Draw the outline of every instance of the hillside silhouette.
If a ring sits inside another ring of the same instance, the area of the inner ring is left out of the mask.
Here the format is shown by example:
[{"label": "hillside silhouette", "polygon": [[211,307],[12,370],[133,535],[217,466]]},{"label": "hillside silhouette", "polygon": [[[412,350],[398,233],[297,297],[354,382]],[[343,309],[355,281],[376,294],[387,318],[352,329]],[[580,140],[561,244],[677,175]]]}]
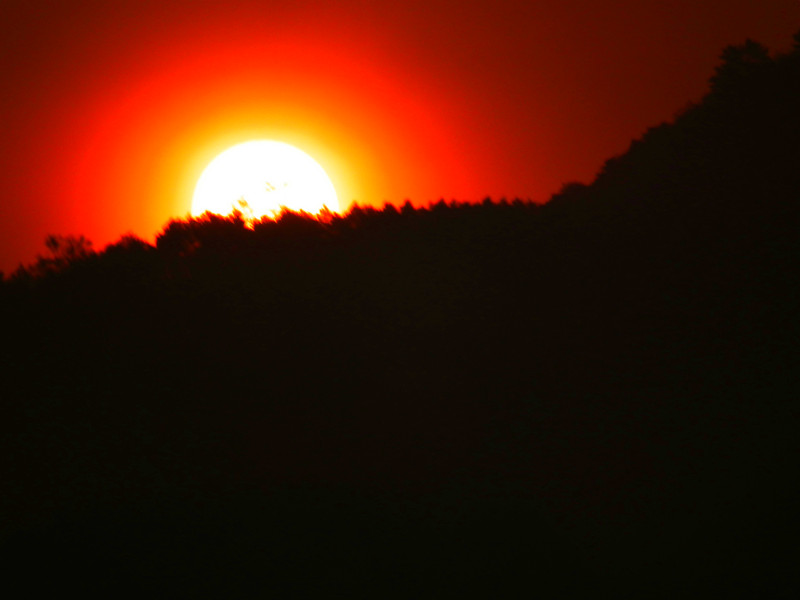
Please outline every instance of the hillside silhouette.
[{"label": "hillside silhouette", "polygon": [[626,153],[607,161],[592,184],[569,183],[544,206],[514,201],[353,208],[347,215],[287,213],[249,226],[240,214],[170,221],[152,245],[130,235],[98,252],[82,237],[50,236],[45,256],[3,280],[2,482],[0,538],[10,573],[38,570],[49,574],[28,581],[29,588],[158,591],[179,595],[267,593],[385,597],[448,597],[474,591],[487,596],[523,589],[528,594],[662,597],[713,592],[730,597],[788,597],[798,565],[797,471],[800,146],[800,31],[791,52],[775,56],[753,41],[725,49],[705,97],[633,142]]}]

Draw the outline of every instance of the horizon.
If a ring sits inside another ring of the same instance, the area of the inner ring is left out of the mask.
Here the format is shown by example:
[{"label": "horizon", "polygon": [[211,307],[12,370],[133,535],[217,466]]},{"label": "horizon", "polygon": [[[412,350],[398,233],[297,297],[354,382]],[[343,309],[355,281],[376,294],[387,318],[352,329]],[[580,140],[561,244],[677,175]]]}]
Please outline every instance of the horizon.
[{"label": "horizon", "polygon": [[[546,201],[567,182],[591,182],[607,159],[622,154],[633,140],[704,95],[723,48],[752,38],[776,53],[786,51],[800,18],[800,7],[787,0],[757,9],[746,2],[688,3],[663,14],[658,7],[623,1],[531,6],[477,2],[462,4],[456,12],[446,1],[367,6],[346,2],[330,8],[311,0],[292,8],[248,1],[236,3],[136,3],[52,5],[39,14],[26,2],[4,4],[4,51],[1,56],[9,80],[3,106],[7,140],[2,163],[7,196],[0,232],[0,270],[7,272],[34,259],[47,235],[84,235],[100,248],[129,232],[151,240],[169,219],[187,214],[198,175],[213,157],[239,141],[264,137],[290,143],[311,155],[329,174],[345,211],[352,201],[375,206],[410,201],[419,207],[443,199],[480,203],[485,197]],[[278,22],[281,31],[266,37],[260,32]],[[66,17],[72,25],[68,36],[60,27]]]},{"label": "horizon", "polygon": [[[796,587],[797,553],[788,552],[800,535],[797,445],[799,387],[796,348],[800,333],[800,28],[789,52],[771,50],[757,41],[728,45],[704,78],[710,91],[606,157],[591,183],[567,178],[545,204],[495,197],[354,205],[340,213],[320,208],[317,191],[337,200],[342,176],[330,154],[304,153],[302,144],[248,143],[193,161],[192,210],[176,215],[154,195],[135,206],[160,220],[150,241],[134,229],[124,194],[85,228],[60,213],[40,214],[37,227],[56,222],[34,262],[0,278],[0,308],[6,319],[0,351],[0,482],[0,551],[9,584],[51,596],[69,591],[106,598],[124,589],[140,596],[327,597],[335,589],[350,597],[391,598],[484,596],[617,597],[777,597]],[[400,171],[425,161],[430,186],[448,185],[436,153],[399,158],[413,146],[396,147]],[[117,174],[138,175],[127,163],[87,182],[118,187]],[[124,126],[142,134],[135,153],[150,147],[152,131],[134,119]],[[168,137],[182,127],[159,118],[152,124]],[[21,240],[30,233],[8,218],[0,224]],[[106,245],[99,226],[126,228]],[[67,206],[63,209],[96,210],[90,201]],[[470,174],[480,182],[495,165]],[[194,22],[205,23],[214,0]],[[374,146],[374,166],[384,158]]]}]

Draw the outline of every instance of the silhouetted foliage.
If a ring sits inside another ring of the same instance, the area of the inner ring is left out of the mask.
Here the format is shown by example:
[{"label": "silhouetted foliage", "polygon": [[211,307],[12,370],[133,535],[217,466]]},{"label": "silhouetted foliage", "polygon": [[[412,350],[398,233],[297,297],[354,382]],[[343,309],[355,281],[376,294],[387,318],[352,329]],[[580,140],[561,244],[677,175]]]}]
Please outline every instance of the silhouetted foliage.
[{"label": "silhouetted foliage", "polygon": [[772,64],[772,60],[766,47],[749,39],[744,44],[726,47],[721,56],[722,63],[716,70],[715,76],[711,78],[711,87],[712,93],[719,94],[734,93],[749,85],[756,83],[751,79],[764,72],[765,68]]},{"label": "silhouetted foliage", "polygon": [[92,242],[82,235],[76,236],[48,235],[44,241],[48,252],[45,256],[39,255],[35,263],[26,267],[22,265],[14,275],[18,279],[25,279],[31,277],[41,277],[61,272],[80,263],[84,262],[95,254],[92,248]]},{"label": "silhouetted foliage", "polygon": [[353,208],[345,215],[284,212],[275,219],[252,222],[240,214],[172,220],[151,245],[130,235],[95,254],[84,238],[48,238],[49,255],[3,283],[2,309],[7,318],[2,353],[3,493],[0,497],[8,572],[31,562],[55,570],[57,586],[107,591],[125,585],[186,595],[258,589],[280,595],[432,596],[501,595],[523,588],[532,595],[674,597],[689,589],[721,596],[774,597],[786,589],[796,568],[796,506],[797,356],[800,255],[800,49],[773,58],[761,45],[750,42],[725,50],[706,97],[632,142],[626,154],[608,160],[591,184],[568,183],[543,207],[519,200]]}]

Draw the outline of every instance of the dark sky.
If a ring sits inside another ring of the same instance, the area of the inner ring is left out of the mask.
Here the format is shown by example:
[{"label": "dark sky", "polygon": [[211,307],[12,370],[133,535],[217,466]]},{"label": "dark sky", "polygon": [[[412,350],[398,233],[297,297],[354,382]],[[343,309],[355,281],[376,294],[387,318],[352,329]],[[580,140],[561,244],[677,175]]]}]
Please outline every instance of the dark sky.
[{"label": "dark sky", "polygon": [[130,231],[149,240],[168,219],[188,213],[194,183],[208,161],[231,144],[253,138],[273,138],[292,143],[315,157],[329,173],[343,203],[426,202],[440,197],[475,201],[487,196],[545,199],[567,181],[591,179],[606,158],[624,151],[630,141],[702,95],[723,47],[752,37],[778,52],[789,48],[792,34],[800,28],[800,0],[682,0],[638,2],[631,0],[454,1],[368,2],[359,0],[279,2],[275,1],[134,0],[65,2],[4,0],[0,6],[0,66],[5,80],[0,98],[4,195],[0,208],[0,269],[7,271],[41,251],[46,233],[85,234],[99,247]]}]

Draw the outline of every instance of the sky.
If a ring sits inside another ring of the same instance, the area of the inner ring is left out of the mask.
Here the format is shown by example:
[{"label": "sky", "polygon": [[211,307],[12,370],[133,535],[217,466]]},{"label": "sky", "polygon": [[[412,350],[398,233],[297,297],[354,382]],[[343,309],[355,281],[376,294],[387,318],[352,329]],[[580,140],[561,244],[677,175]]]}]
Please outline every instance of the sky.
[{"label": "sky", "polygon": [[129,232],[151,241],[169,219],[188,215],[194,186],[204,167],[225,148],[250,139],[273,139],[293,144],[315,158],[330,175],[342,205],[412,202],[421,205],[440,199],[519,198],[542,202],[568,181],[590,182],[607,158],[624,152],[631,141],[703,95],[723,47],[752,38],[779,52],[790,48],[792,34],[800,28],[800,0],[460,0],[368,1],[364,0],[115,0],[52,1],[48,0],[3,0],[0,4],[0,72],[4,78],[0,104],[0,166],[4,192],[0,204],[0,269],[7,273],[43,252],[47,234],[84,235],[99,249]]}]

